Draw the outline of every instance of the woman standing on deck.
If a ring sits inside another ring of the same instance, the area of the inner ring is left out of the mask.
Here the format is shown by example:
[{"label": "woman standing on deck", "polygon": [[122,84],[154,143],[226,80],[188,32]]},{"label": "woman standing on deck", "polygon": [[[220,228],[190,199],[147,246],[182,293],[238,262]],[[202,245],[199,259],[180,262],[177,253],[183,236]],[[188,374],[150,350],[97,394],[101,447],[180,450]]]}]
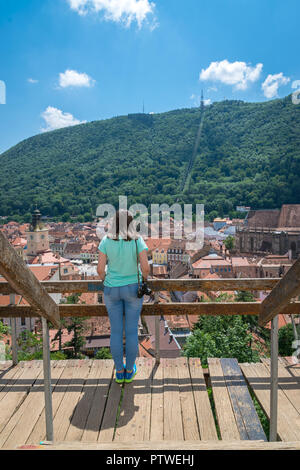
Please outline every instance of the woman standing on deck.
[{"label": "woman standing on deck", "polygon": [[[117,383],[131,382],[136,374],[137,370],[135,362],[138,352],[138,323],[144,298],[138,298],[138,261],[141,269],[139,276],[147,280],[150,270],[147,255],[148,248],[143,238],[138,236],[132,227],[133,216],[127,211],[121,210],[116,213],[112,226],[114,230],[105,235],[99,245],[99,256],[97,270],[101,280],[104,280],[104,300],[109,316],[111,328],[110,348],[115,363]],[[126,364],[123,363],[123,312],[125,316]],[[122,229],[125,225],[126,230]]]}]

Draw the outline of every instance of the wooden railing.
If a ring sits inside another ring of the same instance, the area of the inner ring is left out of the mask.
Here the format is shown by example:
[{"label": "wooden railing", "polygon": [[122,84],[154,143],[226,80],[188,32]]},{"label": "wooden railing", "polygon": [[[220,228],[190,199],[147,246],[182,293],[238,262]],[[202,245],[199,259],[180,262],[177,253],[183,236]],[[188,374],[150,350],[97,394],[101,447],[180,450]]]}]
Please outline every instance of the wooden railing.
[{"label": "wooden railing", "polygon": [[[203,302],[159,303],[157,299],[156,302],[144,303],[142,311],[142,315],[195,315],[260,315],[264,304],[258,301],[254,302]],[[208,279],[203,280],[195,279],[189,279],[149,280],[149,285],[153,292],[166,291],[199,291],[203,292],[222,291],[271,291],[279,282],[280,278],[237,279],[233,278],[216,280]],[[40,283],[48,294],[65,293],[103,292],[103,283],[99,280],[78,280],[76,281],[45,281]],[[88,317],[97,316],[107,316],[105,304],[88,305],[84,304],[59,304],[58,309],[60,317],[84,316]],[[37,311],[30,306],[18,305],[9,305],[0,307],[0,318],[19,317],[37,317]],[[279,313],[292,314],[300,314],[300,301],[282,303]],[[0,294],[11,294],[15,292],[7,282],[0,282]]]}]

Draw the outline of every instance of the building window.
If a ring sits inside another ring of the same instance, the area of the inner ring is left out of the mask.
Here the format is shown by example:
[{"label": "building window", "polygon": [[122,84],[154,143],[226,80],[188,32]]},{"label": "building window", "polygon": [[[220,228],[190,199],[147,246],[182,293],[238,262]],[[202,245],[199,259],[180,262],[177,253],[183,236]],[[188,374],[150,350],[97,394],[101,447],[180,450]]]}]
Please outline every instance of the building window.
[{"label": "building window", "polygon": [[21,318],[21,326],[26,326],[26,318]]}]

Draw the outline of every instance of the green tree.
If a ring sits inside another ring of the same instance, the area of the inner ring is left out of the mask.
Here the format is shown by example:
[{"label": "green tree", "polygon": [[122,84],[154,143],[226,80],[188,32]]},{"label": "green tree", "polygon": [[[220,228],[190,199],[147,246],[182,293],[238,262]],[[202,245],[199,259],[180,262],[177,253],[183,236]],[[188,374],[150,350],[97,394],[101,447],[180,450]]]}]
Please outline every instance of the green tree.
[{"label": "green tree", "polygon": [[[64,344],[65,347],[72,347],[74,352],[74,357],[76,358],[80,357],[80,351],[85,343],[85,338],[84,333],[86,330],[86,326],[85,322],[87,318],[85,317],[72,317],[66,321],[65,324],[69,334],[73,333],[72,339]],[[73,294],[67,298],[67,304],[74,304],[78,303],[80,295],[78,294]]]},{"label": "green tree", "polygon": [[[66,320],[61,318],[60,321],[60,327],[57,331],[53,339],[51,340],[54,342],[58,340],[59,346],[59,351],[62,351],[62,331],[65,327],[66,329]],[[73,298],[76,300],[78,300],[78,297]],[[51,329],[53,329],[53,327],[51,324]]]},{"label": "green tree", "polygon": [[[0,322],[0,342],[2,342],[3,338],[10,332],[10,328],[1,321]],[[5,359],[9,360],[10,358],[11,360],[10,352],[10,348],[8,345],[4,345],[4,344],[0,346],[1,347],[1,351],[0,352],[5,354]],[[3,345],[4,351],[2,348]],[[3,358],[4,357],[0,358],[3,359]]]},{"label": "green tree", "polygon": [[18,349],[18,361],[28,361],[36,359],[43,359],[43,342],[42,337],[40,333],[34,333],[28,330],[23,330],[20,334],[17,339]]},{"label": "green tree", "polygon": [[111,353],[109,348],[100,348],[95,355],[95,359],[111,359],[112,357]]},{"label": "green tree", "polygon": [[8,334],[10,330],[8,326],[6,325],[1,321],[0,322],[0,340],[3,339],[4,336]]},{"label": "green tree", "polygon": [[67,222],[70,221],[70,214],[67,212],[66,212],[62,215],[61,219],[63,222]]},{"label": "green tree", "polygon": [[284,356],[290,356],[292,355],[294,351],[292,347],[292,344],[295,338],[294,339],[294,334],[292,324],[288,324],[280,328],[278,332],[278,347],[279,355]]},{"label": "green tree", "polygon": [[238,292],[235,297],[235,301],[238,302],[255,302],[255,299],[253,293],[249,291],[238,291]]},{"label": "green tree", "polygon": [[240,362],[255,362],[259,361],[259,354],[251,348],[251,341],[252,337],[248,330],[248,325],[243,322],[242,316],[234,315],[228,316],[204,316],[199,318],[196,328],[193,328],[192,335],[188,337],[183,349],[183,355],[190,357],[200,357],[202,366],[207,367],[207,357],[234,357]]},{"label": "green tree", "polygon": [[228,251],[231,251],[235,246],[235,238],[231,235],[226,238],[224,244],[225,242],[225,246]]},{"label": "green tree", "polygon": [[53,352],[50,354],[51,360],[66,360],[67,358],[67,354],[66,356],[63,352],[57,351],[55,352]]},{"label": "green tree", "polygon": [[69,321],[66,326],[69,334],[73,333],[72,339],[64,344],[64,347],[72,347],[74,352],[74,357],[77,358],[81,357],[80,352],[81,348],[85,345],[85,339],[84,332],[86,331],[86,327],[85,322],[86,318],[80,317],[71,317]]}]

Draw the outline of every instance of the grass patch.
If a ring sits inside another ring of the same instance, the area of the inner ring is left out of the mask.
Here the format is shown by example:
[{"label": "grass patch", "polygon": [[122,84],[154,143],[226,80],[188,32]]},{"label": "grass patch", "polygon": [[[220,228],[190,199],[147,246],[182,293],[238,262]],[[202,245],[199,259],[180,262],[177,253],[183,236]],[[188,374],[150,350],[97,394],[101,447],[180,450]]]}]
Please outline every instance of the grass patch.
[{"label": "grass patch", "polygon": [[270,424],[269,419],[263,410],[256,397],[255,396],[254,392],[248,387],[250,394],[252,399],[258,416],[262,426],[267,438],[268,441],[269,439],[269,434]]},{"label": "grass patch", "polygon": [[207,387],[207,390],[209,398],[212,411],[214,419],[217,432],[218,438],[220,440],[221,440],[221,436],[220,429],[218,423],[215,406],[212,389],[211,387]]}]

